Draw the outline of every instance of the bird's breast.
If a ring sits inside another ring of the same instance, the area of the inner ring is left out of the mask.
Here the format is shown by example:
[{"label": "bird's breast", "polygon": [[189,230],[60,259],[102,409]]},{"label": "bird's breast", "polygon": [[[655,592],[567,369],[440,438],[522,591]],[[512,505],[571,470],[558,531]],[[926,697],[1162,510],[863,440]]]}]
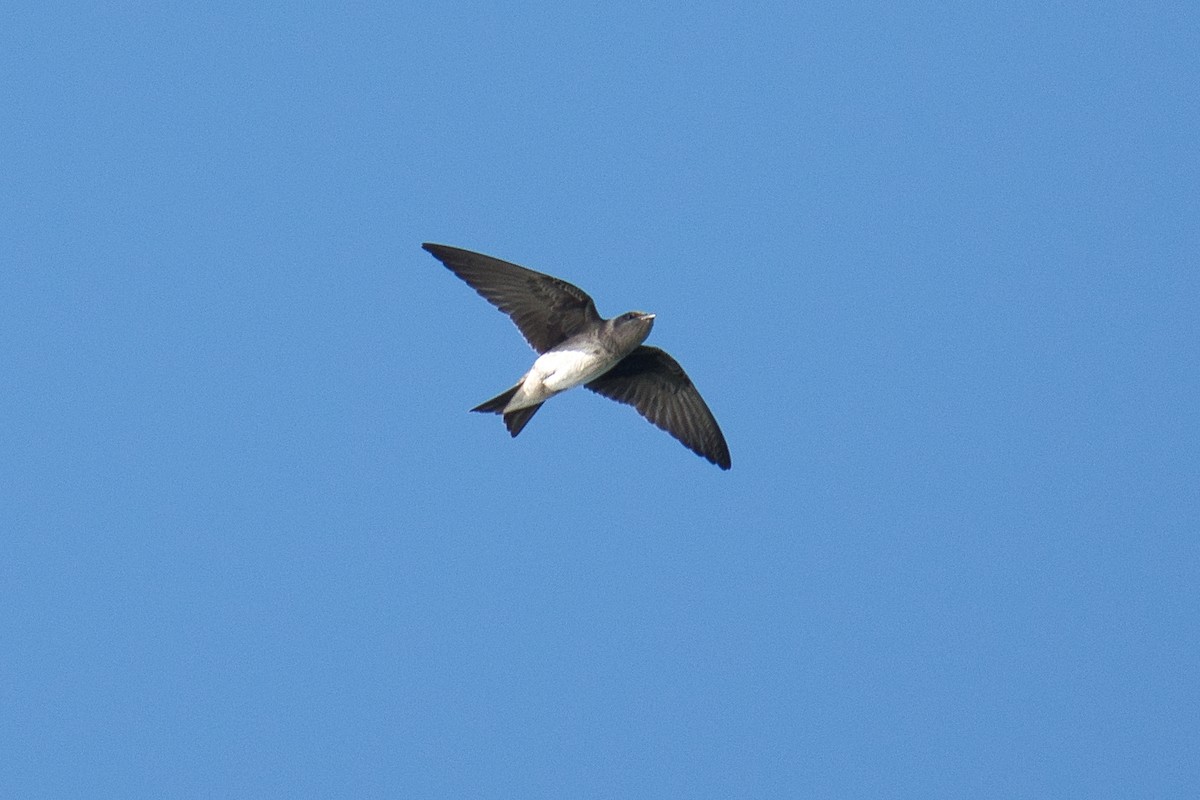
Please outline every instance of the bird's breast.
[{"label": "bird's breast", "polygon": [[595,347],[578,346],[548,351],[537,359],[531,371],[536,374],[545,388],[552,392],[560,392],[588,382],[601,375],[613,366],[616,360],[611,354],[601,348]]}]

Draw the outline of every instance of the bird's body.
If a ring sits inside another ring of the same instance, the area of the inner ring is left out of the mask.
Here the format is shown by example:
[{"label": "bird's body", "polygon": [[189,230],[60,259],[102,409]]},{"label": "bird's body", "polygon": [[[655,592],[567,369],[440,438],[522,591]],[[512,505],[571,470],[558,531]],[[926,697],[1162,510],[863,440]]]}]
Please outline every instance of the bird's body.
[{"label": "bird's body", "polygon": [[547,399],[582,384],[592,391],[635,407],[647,419],[723,469],[730,468],[729,450],[714,417],[679,364],[662,350],[641,345],[652,329],[655,315],[635,310],[607,320],[600,317],[591,298],[578,288],[557,278],[474,252],[428,243],[422,246],[489,301],[508,314],[540,356],[515,386],[471,410],[502,415],[510,434],[515,437]]},{"label": "bird's body", "polygon": [[607,372],[631,351],[606,347],[594,337],[583,335],[571,338],[539,356],[530,369],[520,380],[520,387],[504,411],[512,411],[538,404],[561,392],[585,384]]}]

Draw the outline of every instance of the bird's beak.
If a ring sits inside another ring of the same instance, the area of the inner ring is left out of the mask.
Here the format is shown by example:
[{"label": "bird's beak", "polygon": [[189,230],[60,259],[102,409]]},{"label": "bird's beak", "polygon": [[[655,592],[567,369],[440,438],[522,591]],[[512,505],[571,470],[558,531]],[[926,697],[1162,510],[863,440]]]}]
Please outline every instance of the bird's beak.
[{"label": "bird's beak", "polygon": [[641,316],[642,319],[647,320],[653,320],[656,315],[652,313],[643,313]]}]

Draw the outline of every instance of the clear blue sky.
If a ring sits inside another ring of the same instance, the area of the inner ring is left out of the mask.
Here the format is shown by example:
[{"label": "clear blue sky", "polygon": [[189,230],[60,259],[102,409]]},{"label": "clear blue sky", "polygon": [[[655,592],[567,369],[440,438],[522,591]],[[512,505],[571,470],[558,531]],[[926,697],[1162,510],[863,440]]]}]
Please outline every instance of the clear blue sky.
[{"label": "clear blue sky", "polygon": [[[1200,786],[1200,337],[1200,14],[1191,3],[799,4],[173,4],[17,4],[0,25],[0,226],[0,797],[1196,797]],[[733,470],[720,472],[621,406],[581,390],[554,399],[514,441],[496,418],[466,412],[515,381],[534,357],[510,322],[419,248],[423,240],[470,248],[562,276],[589,291],[605,316],[638,307],[659,315],[650,341],[677,356],[703,392],[731,443]]]}]

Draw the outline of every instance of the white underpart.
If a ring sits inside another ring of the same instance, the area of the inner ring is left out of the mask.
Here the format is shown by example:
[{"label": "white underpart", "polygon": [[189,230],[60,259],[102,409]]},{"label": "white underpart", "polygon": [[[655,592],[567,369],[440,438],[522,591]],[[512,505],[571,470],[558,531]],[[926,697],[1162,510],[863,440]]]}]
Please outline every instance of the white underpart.
[{"label": "white underpart", "polygon": [[505,413],[536,405],[557,394],[592,380],[607,371],[612,365],[606,353],[598,349],[563,349],[549,351],[541,355],[522,379],[521,387],[507,404]]}]

